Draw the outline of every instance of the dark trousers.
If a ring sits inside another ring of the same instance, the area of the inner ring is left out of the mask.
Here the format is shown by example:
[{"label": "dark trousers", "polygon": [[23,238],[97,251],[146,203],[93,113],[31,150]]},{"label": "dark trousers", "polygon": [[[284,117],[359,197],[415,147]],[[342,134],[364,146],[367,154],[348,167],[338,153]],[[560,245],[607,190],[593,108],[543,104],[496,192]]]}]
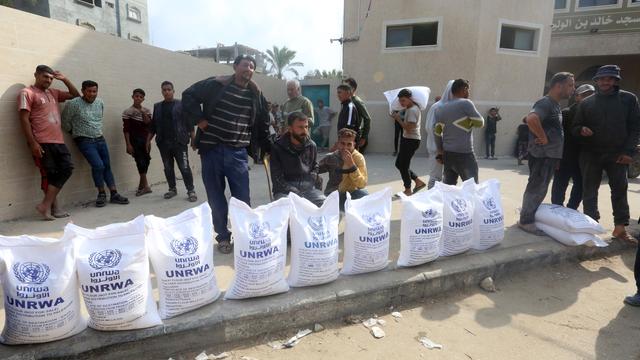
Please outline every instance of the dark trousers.
[{"label": "dark trousers", "polygon": [[410,169],[411,160],[414,155],[420,144],[420,140],[414,139],[408,139],[403,137],[400,142],[400,149],[397,155],[395,165],[400,172],[402,178],[403,184],[405,188],[411,188],[411,181],[417,179],[417,175]]},{"label": "dark trousers", "polygon": [[486,157],[494,157],[495,155],[495,150],[496,134],[494,133],[495,134],[486,133],[485,136],[486,153]]},{"label": "dark trousers", "polygon": [[176,163],[184,181],[187,191],[194,191],[194,184],[192,172],[190,168],[188,156],[188,146],[177,143],[171,144],[158,144],[159,151],[163,162],[164,172],[166,179],[168,183],[169,189],[176,190],[176,178],[174,168],[174,162]]},{"label": "dark trousers", "polygon": [[578,155],[571,155],[565,154],[565,158],[560,163],[559,169],[555,172],[553,181],[551,199],[552,203],[556,205],[564,206],[565,195],[569,184],[569,180],[572,180],[572,189],[566,207],[573,209],[577,209],[581,202],[583,189],[582,182],[583,182],[580,168]]},{"label": "dark trousers", "polygon": [[228,203],[225,194],[225,179],[229,184],[230,191],[232,196],[250,205],[250,196],[247,148],[238,148],[220,144],[200,152],[202,167],[202,176],[207,194],[208,201],[212,210],[213,223],[217,241],[227,241],[231,239],[231,234],[228,228]]},{"label": "dark trousers", "polygon": [[[352,200],[356,200],[364,197],[370,194],[368,192],[366,189],[355,189],[357,190],[350,191],[351,198]],[[339,206],[340,210],[344,211],[344,207],[346,200],[346,192],[340,192],[339,195]]]},{"label": "dark trousers", "polygon": [[150,163],[151,158],[146,146],[146,139],[140,137],[130,136],[130,141],[133,147],[134,151],[132,155],[134,158],[139,175],[140,174],[147,174]]},{"label": "dark trousers", "polygon": [[601,183],[603,170],[607,175],[609,184],[611,191],[611,198],[614,220],[614,225],[628,225],[630,216],[627,197],[628,181],[627,176],[628,166],[616,163],[618,155],[614,154],[602,154],[583,151],[580,155],[580,167],[582,172],[583,184],[583,207],[584,213],[596,220],[600,218],[598,210],[598,191]]},{"label": "dark trousers", "polygon": [[473,153],[466,153],[444,152],[443,157],[444,166],[443,173],[443,183],[450,185],[456,185],[459,177],[464,181],[473,178],[477,184],[478,182],[478,178],[479,170],[477,162]]},{"label": "dark trousers", "polygon": [[103,188],[106,184],[110,189],[115,187],[115,182],[113,174],[111,170],[109,153],[107,144],[103,137],[96,138],[76,137],[74,139],[80,151],[91,166],[93,182],[97,188]]},{"label": "dark trousers", "polygon": [[560,159],[544,158],[537,158],[529,155],[528,164],[530,172],[525,192],[523,197],[523,201],[520,216],[520,223],[524,225],[535,223],[535,213],[547,194],[549,185],[552,179]]},{"label": "dark trousers", "polygon": [[[302,186],[298,183],[291,185],[297,186],[300,191],[297,195],[309,201],[318,207],[322,206],[326,198],[323,192],[315,187],[312,183],[307,186]],[[278,192],[274,194],[274,199],[276,200],[285,197],[290,193]]]},{"label": "dark trousers", "polygon": [[640,293],[640,245],[637,245],[637,250],[634,268],[634,275],[636,283],[637,289],[637,293]]},{"label": "dark trousers", "polygon": [[402,128],[400,124],[396,121],[397,122],[394,122],[395,127],[394,128],[394,152],[398,153],[398,147],[400,139],[401,141],[402,135]]}]

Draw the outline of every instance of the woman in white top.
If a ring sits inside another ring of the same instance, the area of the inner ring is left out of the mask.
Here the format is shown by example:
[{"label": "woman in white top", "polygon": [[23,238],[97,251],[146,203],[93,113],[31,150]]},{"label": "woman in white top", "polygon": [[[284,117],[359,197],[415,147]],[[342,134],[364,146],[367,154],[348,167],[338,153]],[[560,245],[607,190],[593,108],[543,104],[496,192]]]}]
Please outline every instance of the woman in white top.
[{"label": "woman in white top", "polygon": [[[411,100],[412,95],[411,91],[407,89],[402,89],[398,94],[398,99],[405,111],[404,120],[397,113],[392,115],[393,119],[403,128],[403,134],[400,143],[400,148],[396,160],[395,166],[400,172],[405,189],[403,194],[407,195],[411,195],[423,189],[426,185],[410,168],[411,160],[415,152],[419,148],[421,137],[420,133],[421,113],[420,108]],[[416,186],[411,190],[411,184],[413,180]]]}]

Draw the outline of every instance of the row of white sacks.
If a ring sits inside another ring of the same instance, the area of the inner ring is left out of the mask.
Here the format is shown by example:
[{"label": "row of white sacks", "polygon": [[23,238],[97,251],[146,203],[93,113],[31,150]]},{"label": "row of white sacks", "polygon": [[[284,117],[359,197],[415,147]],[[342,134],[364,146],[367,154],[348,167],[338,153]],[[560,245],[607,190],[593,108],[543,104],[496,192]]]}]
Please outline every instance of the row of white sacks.
[{"label": "row of white sacks", "polygon": [[[210,207],[206,203],[167,219],[142,215],[129,222],[88,229],[68,223],[61,239],[41,238],[25,235],[17,237],[0,236],[0,276],[5,296],[5,325],[0,341],[6,344],[42,343],[69,337],[83,330],[86,326],[105,331],[138,329],[160,325],[162,321],[214,302],[220,296],[213,265],[213,233]],[[224,299],[241,299],[287,292],[290,286],[312,286],[332,282],[341,274],[352,275],[380,270],[388,266],[391,213],[391,191],[387,189],[357,200],[347,199],[345,210],[344,258],[342,270],[338,265],[339,246],[338,235],[339,209],[337,191],[330,195],[321,208],[295,195],[252,209],[244,203],[231,198],[229,214],[234,240],[234,277]],[[504,224],[498,180],[490,180],[478,185],[469,180],[460,187],[439,184],[433,189],[402,198],[401,248],[398,266],[415,266],[473,249],[484,250],[501,242],[504,237]],[[149,259],[155,271],[159,292],[159,310],[152,296]],[[291,232],[291,266],[288,279],[285,275],[287,245],[287,227]],[[82,316],[78,287],[89,315],[88,321]]]}]

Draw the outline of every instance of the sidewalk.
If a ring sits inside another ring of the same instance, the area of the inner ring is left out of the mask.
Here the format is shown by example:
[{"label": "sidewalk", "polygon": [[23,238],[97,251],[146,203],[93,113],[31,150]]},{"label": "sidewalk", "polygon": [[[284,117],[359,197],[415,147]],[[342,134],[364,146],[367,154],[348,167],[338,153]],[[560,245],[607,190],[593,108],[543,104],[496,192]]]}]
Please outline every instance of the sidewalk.
[{"label": "sidewalk", "polygon": [[[487,275],[498,277],[503,274],[517,272],[567,260],[604,256],[620,252],[626,247],[617,243],[603,249],[566,247],[546,237],[531,237],[514,227],[528,171],[525,166],[517,167],[514,159],[502,159],[497,161],[481,160],[481,179],[498,178],[502,184],[502,196],[505,213],[506,234],[504,243],[485,252],[471,252],[410,269],[395,269],[395,262],[398,255],[401,205],[394,201],[392,217],[391,262],[387,269],[376,273],[354,276],[342,276],[335,282],[319,287],[294,289],[288,293],[265,298],[236,301],[219,301],[203,308],[165,322],[163,326],[146,330],[107,333],[88,330],[70,339],[42,345],[13,347],[0,346],[0,358],[19,359],[70,357],[99,357],[104,359],[117,358],[144,354],[144,358],[166,358],[182,350],[255,336],[264,333],[299,327],[348,315],[418,301],[426,297],[453,289],[474,285]],[[161,199],[165,189],[163,185],[154,186],[152,194],[139,198],[131,197],[132,202],[129,206],[110,205],[101,209],[91,207],[70,209],[73,222],[80,226],[93,227],[131,219],[141,213],[163,216],[171,216],[193,205],[185,200],[185,190],[178,185],[179,196],[171,200]],[[402,188],[397,171],[393,166],[394,160],[390,155],[371,155],[367,157],[371,192],[390,186],[397,192]],[[48,236],[60,236],[64,221],[44,222],[34,218],[1,223],[0,233],[11,235],[28,234]],[[263,167],[255,165],[251,172],[252,199],[254,206],[269,202]],[[233,272],[233,256],[214,253],[218,284],[224,289],[229,285]],[[612,224],[608,186],[601,188],[600,199],[603,226],[610,231]],[[637,218],[639,209],[632,205],[640,204],[640,181],[632,180],[629,191],[629,202],[632,206],[632,216]],[[413,168],[419,173],[425,173],[426,159],[416,158]],[[206,200],[200,179],[196,179],[197,191],[201,201]]]}]

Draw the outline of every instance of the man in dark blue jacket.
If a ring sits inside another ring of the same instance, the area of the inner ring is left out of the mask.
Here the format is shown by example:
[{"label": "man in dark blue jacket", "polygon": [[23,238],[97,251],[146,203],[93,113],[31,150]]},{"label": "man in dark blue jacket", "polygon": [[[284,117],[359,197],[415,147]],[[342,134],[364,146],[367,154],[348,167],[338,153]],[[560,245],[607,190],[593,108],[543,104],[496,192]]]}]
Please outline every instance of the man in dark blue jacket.
[{"label": "man in dark blue jacket", "polygon": [[233,63],[234,75],[213,77],[197,82],[182,93],[183,112],[189,121],[198,126],[195,143],[200,155],[202,164],[202,177],[212,211],[214,229],[217,234],[218,248],[221,252],[227,254],[232,252],[231,237],[227,222],[228,212],[228,204],[225,195],[225,180],[228,182],[232,196],[250,205],[250,197],[248,165],[248,150],[261,148],[265,152],[269,152],[269,112],[266,100],[256,83],[251,80],[256,66],[255,59],[247,55],[239,55]]},{"label": "man in dark blue jacket", "polygon": [[177,164],[184,181],[189,201],[194,202],[198,200],[194,188],[194,184],[193,177],[188,158],[188,147],[189,143],[194,141],[194,125],[184,117],[182,111],[182,105],[180,100],[174,98],[174,87],[172,83],[168,81],[164,81],[161,85],[162,94],[164,101],[154,104],[153,113],[150,126],[150,131],[148,143],[155,137],[163,163],[165,176],[169,186],[169,191],[163,195],[166,200],[177,196],[176,179],[174,168],[174,160]]}]

